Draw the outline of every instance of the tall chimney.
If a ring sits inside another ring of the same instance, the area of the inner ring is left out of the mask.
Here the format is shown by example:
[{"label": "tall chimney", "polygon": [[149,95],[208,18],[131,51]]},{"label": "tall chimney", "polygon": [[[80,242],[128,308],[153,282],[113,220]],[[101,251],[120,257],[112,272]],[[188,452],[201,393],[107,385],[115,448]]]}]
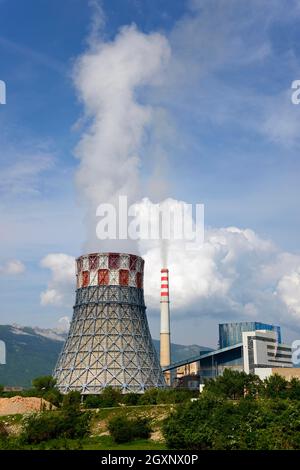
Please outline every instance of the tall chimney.
[{"label": "tall chimney", "polygon": [[[161,319],[160,342],[160,364],[162,368],[170,366],[171,361],[170,340],[170,321],[169,298],[169,273],[168,269],[164,268],[161,271],[161,298],[160,302],[161,306]],[[170,373],[166,371],[165,376],[166,381],[170,386]]]}]

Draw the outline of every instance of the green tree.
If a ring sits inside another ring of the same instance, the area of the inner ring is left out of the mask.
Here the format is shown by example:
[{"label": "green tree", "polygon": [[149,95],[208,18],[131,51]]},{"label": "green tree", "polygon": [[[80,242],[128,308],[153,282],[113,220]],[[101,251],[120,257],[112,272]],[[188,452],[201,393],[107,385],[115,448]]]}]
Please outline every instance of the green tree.
[{"label": "green tree", "polygon": [[126,396],[121,394],[120,390],[112,387],[106,387],[101,394],[95,395],[88,395],[84,400],[84,406],[87,408],[106,408],[119,406],[122,401],[123,403]]},{"label": "green tree", "polygon": [[168,447],[175,449],[200,450],[204,449],[227,450],[243,449],[264,450],[299,449],[300,445],[300,401],[276,398],[272,399],[252,399],[248,397],[235,401],[218,397],[212,394],[201,395],[198,401],[179,406],[163,423],[163,431]]},{"label": "green tree", "polygon": [[220,402],[224,400],[213,395],[200,398],[198,402],[186,403],[180,406],[173,412],[169,416],[163,423],[163,432],[168,448],[174,449],[199,450],[211,449],[213,445],[214,436],[216,432],[210,421],[213,411]]},{"label": "green tree", "polygon": [[56,381],[52,376],[42,376],[35,378],[32,382],[34,389],[40,392],[43,392],[51,390],[55,387]]},{"label": "green tree", "polygon": [[31,414],[24,419],[21,437],[21,442],[28,444],[36,444],[50,440],[63,438],[72,439],[78,439],[87,435],[89,431],[91,416],[86,412],[75,411],[73,408],[69,408],[61,412],[47,412]]},{"label": "green tree", "polygon": [[59,391],[59,390],[55,388],[49,390],[44,393],[43,394],[43,398],[52,404],[56,407],[59,407],[61,404],[63,400],[63,396]]},{"label": "green tree", "polygon": [[247,374],[233,370],[229,369],[225,369],[222,375],[214,379],[207,381],[205,387],[204,391],[210,393],[220,396],[233,399],[238,399],[244,396],[247,378]]},{"label": "green tree", "polygon": [[140,404],[147,405],[156,405],[158,402],[158,398],[159,390],[155,388],[151,388],[151,389],[146,390],[144,394],[140,396]]},{"label": "green tree", "polygon": [[256,398],[254,397],[259,397],[262,391],[263,387],[263,383],[262,381],[257,375],[253,374],[247,374],[243,372],[242,375],[243,379],[244,391],[244,396],[247,397],[251,397]]},{"label": "green tree", "polygon": [[72,391],[65,395],[64,395],[62,403],[62,409],[65,411],[69,411],[78,412],[80,411],[81,401],[81,395],[79,391]]},{"label": "green tree", "polygon": [[300,380],[296,378],[292,378],[288,386],[288,397],[293,400],[300,400]]},{"label": "green tree", "polygon": [[151,433],[151,429],[150,420],[144,417],[139,417],[130,419],[123,415],[119,416],[116,416],[111,419],[108,424],[108,429],[113,439],[117,443],[123,443],[131,441],[138,438],[143,439],[148,439]]},{"label": "green tree", "polygon": [[122,401],[122,395],[119,389],[118,389],[111,387],[106,387],[103,391],[99,396],[100,402],[100,406],[103,407],[114,407],[119,405]]},{"label": "green tree", "polygon": [[126,416],[116,416],[111,419],[108,424],[108,429],[114,441],[119,444],[132,441],[134,438],[133,428],[131,423]]},{"label": "green tree", "polygon": [[131,420],[131,424],[133,429],[133,434],[134,438],[147,439],[149,438],[152,431],[152,430],[149,418],[145,417],[137,417]]},{"label": "green tree", "polygon": [[140,397],[140,395],[135,393],[128,393],[123,396],[123,400],[122,401],[125,405],[130,406],[135,406],[138,404]]},{"label": "green tree", "polygon": [[288,384],[287,380],[283,377],[277,374],[273,374],[275,375],[272,375],[264,381],[264,393],[267,398],[286,398],[288,395]]},{"label": "green tree", "polygon": [[97,408],[101,407],[102,402],[101,400],[101,396],[97,395],[88,395],[85,397],[84,404],[85,408]]}]

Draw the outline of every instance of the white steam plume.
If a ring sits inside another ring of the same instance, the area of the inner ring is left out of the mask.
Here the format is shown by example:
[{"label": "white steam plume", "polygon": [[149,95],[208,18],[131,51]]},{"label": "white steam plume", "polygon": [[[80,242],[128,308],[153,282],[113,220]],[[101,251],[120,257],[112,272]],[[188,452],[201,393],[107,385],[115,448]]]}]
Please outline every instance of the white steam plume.
[{"label": "white steam plume", "polygon": [[83,104],[87,124],[76,150],[76,155],[81,160],[76,179],[81,198],[86,206],[87,244],[86,249],[91,250],[119,249],[137,251],[130,241],[100,241],[96,239],[96,209],[100,203],[111,203],[115,204],[119,195],[127,195],[129,204],[138,200],[140,196],[140,175],[141,153],[146,129],[151,126],[154,109],[141,103],[137,96],[143,87],[159,84],[170,55],[169,45],[165,37],[158,33],[144,34],[138,31],[135,26],[123,28],[112,42],[102,42],[95,39],[87,52],[78,58],[74,68],[74,82],[80,99]]}]

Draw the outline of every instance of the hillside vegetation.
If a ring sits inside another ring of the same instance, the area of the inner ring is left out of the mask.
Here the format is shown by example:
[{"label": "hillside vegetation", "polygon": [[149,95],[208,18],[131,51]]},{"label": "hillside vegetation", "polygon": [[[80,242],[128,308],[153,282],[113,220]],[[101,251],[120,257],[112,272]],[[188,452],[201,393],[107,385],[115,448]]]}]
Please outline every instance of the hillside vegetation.
[{"label": "hillside vegetation", "polygon": [[[22,415],[6,416],[0,418],[0,449],[152,449],[205,450],[291,450],[300,449],[300,380],[288,382],[283,378],[275,375],[263,381],[254,375],[226,370],[222,376],[207,383],[201,395],[185,390],[170,389],[164,390],[152,389],[141,395],[132,394],[122,395],[118,390],[106,388],[101,395],[86,397],[82,405],[80,393],[72,392],[63,396],[56,390],[54,381],[51,376],[35,379],[33,390],[26,392],[44,399],[56,406],[55,410]],[[3,397],[9,394],[0,390]]]}]

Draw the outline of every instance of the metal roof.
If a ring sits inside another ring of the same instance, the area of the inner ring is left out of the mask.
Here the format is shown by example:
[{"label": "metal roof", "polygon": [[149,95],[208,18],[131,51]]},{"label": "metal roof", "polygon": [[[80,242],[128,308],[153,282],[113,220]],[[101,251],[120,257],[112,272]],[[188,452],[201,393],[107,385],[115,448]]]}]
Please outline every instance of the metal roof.
[{"label": "metal roof", "polygon": [[167,368],[163,368],[163,371],[166,371],[174,369],[180,367],[184,365],[194,363],[192,362],[197,362],[204,358],[211,357],[232,350],[239,348],[243,346],[243,343],[237,343],[237,344],[220,349],[209,351],[210,352],[204,351],[200,352],[200,355],[194,356],[187,359],[172,364],[168,367]]}]

